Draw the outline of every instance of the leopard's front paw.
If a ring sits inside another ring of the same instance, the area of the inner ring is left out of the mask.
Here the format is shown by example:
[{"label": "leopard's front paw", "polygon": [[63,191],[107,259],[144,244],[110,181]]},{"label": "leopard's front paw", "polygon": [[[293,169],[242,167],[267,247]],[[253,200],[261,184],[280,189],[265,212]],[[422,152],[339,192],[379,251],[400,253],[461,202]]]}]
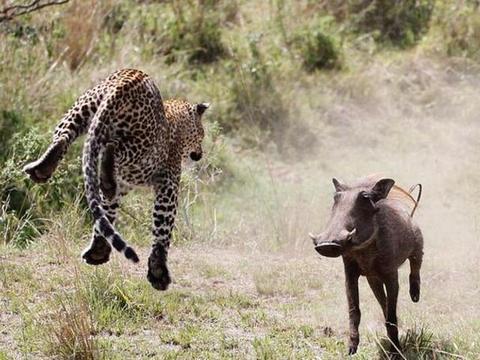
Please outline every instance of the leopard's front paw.
[{"label": "leopard's front paw", "polygon": [[165,248],[161,245],[155,244],[152,249],[151,253],[148,260],[148,268],[147,279],[155,289],[160,290],[166,290],[171,282],[169,271],[167,265],[167,253]]},{"label": "leopard's front paw", "polygon": [[148,270],[147,277],[148,280],[151,284],[153,288],[163,291],[168,289],[169,284],[171,283],[171,279],[168,268],[165,266],[161,266],[160,268],[154,269],[149,268]]}]

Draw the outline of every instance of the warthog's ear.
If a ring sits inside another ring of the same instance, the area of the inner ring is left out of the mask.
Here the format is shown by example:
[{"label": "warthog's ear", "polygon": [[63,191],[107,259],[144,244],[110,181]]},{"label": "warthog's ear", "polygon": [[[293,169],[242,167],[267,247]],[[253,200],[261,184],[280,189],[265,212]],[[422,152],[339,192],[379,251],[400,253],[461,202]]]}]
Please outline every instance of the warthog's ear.
[{"label": "warthog's ear", "polygon": [[335,178],[334,179],[333,177],[332,182],[335,188],[336,193],[337,192],[339,192],[347,190],[347,186],[341,183],[340,182],[340,181]]},{"label": "warthog's ear", "polygon": [[391,189],[395,183],[395,181],[391,179],[381,179],[376,183],[371,192],[371,199],[375,202],[376,202],[387,197]]}]

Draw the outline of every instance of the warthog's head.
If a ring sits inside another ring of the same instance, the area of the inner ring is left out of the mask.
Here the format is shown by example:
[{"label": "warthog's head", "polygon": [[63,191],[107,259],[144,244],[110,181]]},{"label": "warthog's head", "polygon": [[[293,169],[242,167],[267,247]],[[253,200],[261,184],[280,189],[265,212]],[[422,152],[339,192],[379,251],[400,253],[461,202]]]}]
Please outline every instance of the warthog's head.
[{"label": "warthog's head", "polygon": [[386,198],[394,183],[393,179],[383,179],[376,181],[366,180],[355,185],[349,186],[341,183],[334,177],[333,182],[335,188],[334,201],[330,219],[324,232],[318,235],[310,235],[318,252],[323,255],[333,257],[339,256],[346,250],[353,247],[360,246],[373,237],[376,228],[375,223],[375,215],[378,210],[376,203],[381,200]]}]

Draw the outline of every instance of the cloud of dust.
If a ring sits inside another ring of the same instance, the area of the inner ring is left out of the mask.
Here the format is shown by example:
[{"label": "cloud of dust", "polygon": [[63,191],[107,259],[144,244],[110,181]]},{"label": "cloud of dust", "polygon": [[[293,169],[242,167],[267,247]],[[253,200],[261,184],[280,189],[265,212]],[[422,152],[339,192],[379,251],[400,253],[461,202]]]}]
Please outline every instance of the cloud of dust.
[{"label": "cloud of dust", "polygon": [[[303,161],[274,166],[267,158],[265,163],[272,178],[272,184],[280,187],[289,182],[291,194],[284,193],[278,196],[277,212],[283,211],[297,229],[291,241],[303,243],[305,249],[312,250],[306,235],[308,231],[319,232],[328,219],[333,189],[331,178],[336,177],[347,182],[372,173],[380,173],[396,180],[397,184],[407,189],[413,184],[422,183],[424,188],[422,200],[415,216],[424,233],[426,260],[447,266],[452,270],[463,271],[480,260],[480,246],[477,231],[480,214],[480,191],[478,185],[480,150],[480,103],[479,99],[480,70],[464,63],[442,62],[413,56],[393,62],[375,61],[363,66],[363,72],[352,75],[334,74],[315,84],[296,91],[296,115],[309,123],[316,135],[316,150],[308,149]],[[288,205],[287,198],[296,199]]]}]

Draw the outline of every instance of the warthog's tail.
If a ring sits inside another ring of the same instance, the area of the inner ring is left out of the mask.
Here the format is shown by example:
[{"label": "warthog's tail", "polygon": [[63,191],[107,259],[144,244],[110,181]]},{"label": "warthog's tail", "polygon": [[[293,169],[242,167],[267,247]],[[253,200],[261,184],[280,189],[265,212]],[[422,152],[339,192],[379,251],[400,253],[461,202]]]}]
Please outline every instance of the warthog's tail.
[{"label": "warthog's tail", "polygon": [[415,205],[410,215],[412,218],[417,208],[422,195],[423,186],[419,183],[418,183],[414,185],[409,189],[409,194],[412,194],[413,190],[414,192],[417,187],[418,189],[418,193],[417,198],[415,202]]},{"label": "warthog's tail", "polygon": [[[410,214],[410,217],[414,217],[413,216],[418,206],[418,204],[421,198],[422,192],[422,185],[419,183],[414,185],[407,191],[401,187],[396,185],[393,185],[393,189],[401,194],[408,199],[413,203],[413,208]],[[416,188],[419,188],[417,198],[416,200],[412,195]]]}]

